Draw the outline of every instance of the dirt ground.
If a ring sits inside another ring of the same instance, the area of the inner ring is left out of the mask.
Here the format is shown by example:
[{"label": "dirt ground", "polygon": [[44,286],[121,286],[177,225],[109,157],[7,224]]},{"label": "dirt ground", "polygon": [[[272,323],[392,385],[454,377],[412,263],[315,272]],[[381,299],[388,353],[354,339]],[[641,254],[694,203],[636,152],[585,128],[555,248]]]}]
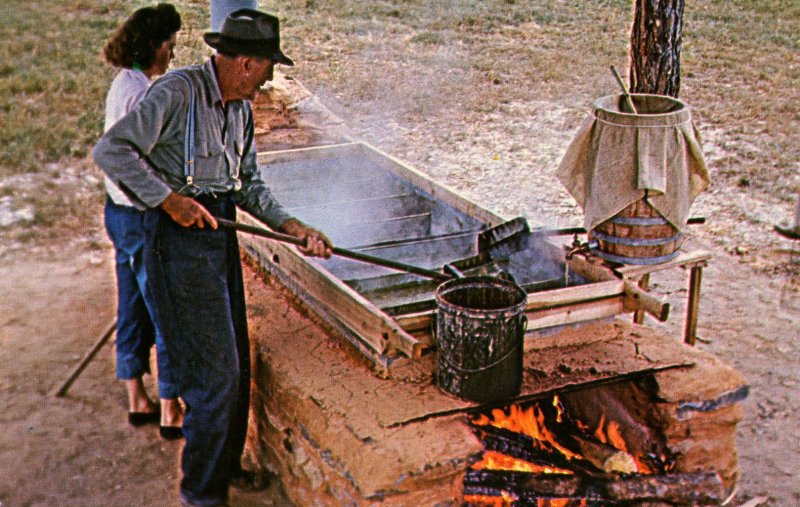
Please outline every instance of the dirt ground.
[{"label": "dirt ground", "polygon": [[[113,252],[102,228],[99,173],[87,159],[71,160],[47,168],[34,178],[53,178],[59,191],[76,195],[74,202],[97,207],[96,215],[84,213],[68,234],[11,223],[0,228],[0,468],[0,507],[89,506],[176,506],[180,442],[162,442],[154,428],[132,429],[126,421],[123,387],[114,380],[112,346],[103,349],[63,399],[50,395],[115,317]],[[336,81],[307,47],[292,55],[300,62],[311,59],[305,70],[298,66],[297,77],[345,122],[342,128],[355,139],[366,140],[497,213],[507,216],[526,215],[530,221],[556,227],[581,225],[581,211],[555,178],[556,167],[575,131],[598,93],[613,93],[613,80],[602,70],[582,77],[601,84],[572,91],[565,85],[557,96],[517,82],[516,96],[495,103],[487,90],[513,80],[506,75],[490,83],[453,63],[465,56],[463,48],[450,48],[450,52],[420,55],[419,61],[391,60],[401,49],[378,45],[369,30],[353,35],[379,49],[347,56],[324,39],[309,42],[348,72],[349,85]],[[788,507],[800,504],[800,342],[800,244],[775,235],[771,225],[790,216],[791,206],[785,197],[791,184],[785,180],[748,185],[730,171],[749,154],[772,150],[769,135],[748,137],[712,101],[711,84],[721,76],[701,75],[686,81],[684,97],[699,104],[697,118],[714,184],[693,204],[693,215],[707,217],[707,224],[692,227],[685,249],[705,249],[715,254],[703,276],[698,346],[719,355],[746,375],[752,387],[738,431],[741,479],[733,506],[762,497],[761,505]],[[650,290],[672,304],[672,317],[667,323],[647,322],[681,339],[689,273],[678,270],[654,274]],[[287,505],[275,486],[265,493],[232,496],[234,506]],[[757,121],[765,129],[786,119],[770,115]],[[25,177],[2,181],[3,188],[25,187]],[[747,94],[744,84],[730,80],[729,90]],[[482,100],[491,106],[475,109]],[[796,112],[787,119],[797,124]]]}]

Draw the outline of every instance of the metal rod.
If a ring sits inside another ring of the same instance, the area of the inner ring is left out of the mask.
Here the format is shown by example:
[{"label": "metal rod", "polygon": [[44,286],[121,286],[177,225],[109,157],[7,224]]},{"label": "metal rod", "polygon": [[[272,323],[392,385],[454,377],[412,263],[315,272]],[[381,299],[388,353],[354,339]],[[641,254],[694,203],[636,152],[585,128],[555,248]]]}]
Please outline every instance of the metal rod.
[{"label": "metal rod", "polygon": [[116,318],[107,328],[97,341],[76,366],[65,381],[61,385],[58,389],[53,392],[54,396],[61,397],[65,395],[72,384],[79,376],[86,367],[91,361],[97,353],[114,333],[116,330],[117,322]]},{"label": "metal rod", "polygon": [[[364,262],[394,269],[442,281],[452,279],[451,275],[436,271],[410,265],[403,263],[369,255],[337,247],[332,247],[332,254]],[[305,241],[296,237],[262,228],[248,225],[217,217],[215,217],[216,221],[222,226],[275,240],[300,246],[305,246]]]}]

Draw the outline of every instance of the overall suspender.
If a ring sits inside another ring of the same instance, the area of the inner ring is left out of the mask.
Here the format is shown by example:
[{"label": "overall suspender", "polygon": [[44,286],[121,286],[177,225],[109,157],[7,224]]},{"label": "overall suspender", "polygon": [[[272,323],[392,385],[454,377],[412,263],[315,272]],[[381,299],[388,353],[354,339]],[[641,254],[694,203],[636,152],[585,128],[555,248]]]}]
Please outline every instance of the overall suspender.
[{"label": "overall suspender", "polygon": [[189,99],[190,101],[186,127],[185,139],[184,175],[186,184],[184,188],[193,186],[195,170],[194,164],[195,152],[195,109],[194,90],[190,79],[184,74],[178,71],[171,71],[171,74],[178,76],[188,84],[189,88]]}]

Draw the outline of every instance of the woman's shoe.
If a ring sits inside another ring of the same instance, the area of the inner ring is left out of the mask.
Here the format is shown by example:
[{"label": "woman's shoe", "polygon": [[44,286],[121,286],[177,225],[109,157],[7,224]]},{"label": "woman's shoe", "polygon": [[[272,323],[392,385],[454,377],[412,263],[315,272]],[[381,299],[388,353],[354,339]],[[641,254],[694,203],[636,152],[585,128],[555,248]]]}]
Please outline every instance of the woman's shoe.
[{"label": "woman's shoe", "polygon": [[137,427],[142,426],[148,424],[158,423],[160,420],[160,412],[161,411],[157,410],[153,412],[128,412],[128,422],[133,426]]},{"label": "woman's shoe", "polygon": [[159,425],[159,432],[162,439],[169,440],[175,440],[180,439],[184,437],[183,432],[181,427],[177,426],[167,426]]}]

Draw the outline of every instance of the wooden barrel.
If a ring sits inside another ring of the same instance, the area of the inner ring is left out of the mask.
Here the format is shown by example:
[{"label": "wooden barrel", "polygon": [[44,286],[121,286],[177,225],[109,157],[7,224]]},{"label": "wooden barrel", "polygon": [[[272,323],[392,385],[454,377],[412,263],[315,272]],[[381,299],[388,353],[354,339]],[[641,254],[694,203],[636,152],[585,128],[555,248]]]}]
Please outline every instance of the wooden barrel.
[{"label": "wooden barrel", "polygon": [[648,265],[666,262],[677,257],[683,238],[681,232],[664,218],[644,198],[632,203],[612,218],[596,226],[589,234],[589,239],[598,242],[596,254],[607,260],[624,264]]}]

